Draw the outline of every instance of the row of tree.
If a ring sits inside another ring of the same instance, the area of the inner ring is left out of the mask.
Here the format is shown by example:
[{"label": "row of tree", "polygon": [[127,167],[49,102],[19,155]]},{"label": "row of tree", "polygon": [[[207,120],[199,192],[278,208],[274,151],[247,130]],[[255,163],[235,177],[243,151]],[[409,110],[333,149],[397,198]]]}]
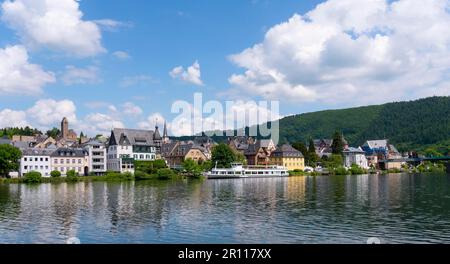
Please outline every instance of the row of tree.
[{"label": "row of tree", "polygon": [[[312,167],[316,166],[319,161],[321,161],[320,157],[317,155],[315,146],[314,142],[312,138],[310,138],[309,141],[309,145],[307,148],[304,142],[297,142],[291,145],[293,146],[293,147],[302,153],[305,159],[305,164],[308,166],[312,166]],[[333,136],[333,142],[331,146],[333,156],[334,155],[338,155],[342,156],[344,150],[345,144],[344,139],[341,132],[337,131],[336,131]]]}]

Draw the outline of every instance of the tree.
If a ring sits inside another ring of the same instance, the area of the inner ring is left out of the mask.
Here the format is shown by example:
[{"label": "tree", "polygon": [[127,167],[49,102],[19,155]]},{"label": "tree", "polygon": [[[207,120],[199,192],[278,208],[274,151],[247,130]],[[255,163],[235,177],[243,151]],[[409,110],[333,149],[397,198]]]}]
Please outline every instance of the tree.
[{"label": "tree", "polygon": [[157,174],[158,179],[162,180],[166,180],[170,179],[175,176],[175,172],[168,168],[161,168],[163,169],[158,169]]},{"label": "tree", "polygon": [[50,174],[52,178],[57,178],[61,177],[61,172],[54,170],[56,171],[52,171]]},{"label": "tree", "polygon": [[47,131],[46,134],[48,136],[54,138],[54,139],[58,137],[60,133],[60,130],[58,128],[54,128],[52,129]]},{"label": "tree", "polygon": [[344,144],[343,140],[342,133],[341,133],[337,131],[334,134],[333,138],[332,149],[332,153],[335,154],[342,155],[342,154],[344,150]]},{"label": "tree", "polygon": [[184,170],[186,171],[186,173],[192,176],[196,177],[200,176],[202,171],[202,167],[195,161],[189,158],[184,161],[182,165]]},{"label": "tree", "polygon": [[19,168],[19,161],[22,155],[21,151],[17,148],[11,145],[6,144],[2,144],[1,146],[0,144],[0,176],[8,177],[10,171],[17,171]]},{"label": "tree", "polygon": [[317,155],[313,139],[310,139],[309,143],[308,154],[308,160],[307,165],[311,166],[315,166],[319,159],[319,156]]},{"label": "tree", "polygon": [[24,178],[24,182],[27,183],[33,184],[37,183],[41,183],[42,179],[42,176],[40,172],[32,171],[30,172],[25,174]]},{"label": "tree", "polygon": [[212,151],[212,163],[214,167],[217,164],[218,167],[227,168],[231,167],[231,163],[237,161],[236,155],[231,148],[227,145],[223,143],[221,143],[213,148]]},{"label": "tree", "polygon": [[67,173],[67,178],[66,176],[67,181],[72,182],[77,182],[78,180],[78,173],[74,170],[69,170]]},{"label": "tree", "polygon": [[299,151],[303,154],[305,161],[306,164],[308,164],[309,160],[309,154],[308,150],[306,146],[303,142],[297,142],[292,145],[293,148]]}]

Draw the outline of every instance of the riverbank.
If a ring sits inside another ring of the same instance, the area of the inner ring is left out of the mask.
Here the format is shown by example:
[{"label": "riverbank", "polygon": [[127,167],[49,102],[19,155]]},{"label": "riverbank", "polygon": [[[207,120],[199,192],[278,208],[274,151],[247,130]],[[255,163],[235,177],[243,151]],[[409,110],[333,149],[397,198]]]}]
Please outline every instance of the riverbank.
[{"label": "riverbank", "polygon": [[0,178],[0,184],[43,184],[50,183],[54,184],[65,183],[92,182],[117,182],[140,181],[175,181],[184,180],[189,178],[202,179],[202,177],[191,177],[173,172],[174,173],[160,174],[145,174],[139,173],[135,174],[127,173],[108,173],[103,176],[89,176],[67,177],[48,177],[50,178],[42,177],[38,182],[29,183],[26,178],[14,178],[12,179]]}]

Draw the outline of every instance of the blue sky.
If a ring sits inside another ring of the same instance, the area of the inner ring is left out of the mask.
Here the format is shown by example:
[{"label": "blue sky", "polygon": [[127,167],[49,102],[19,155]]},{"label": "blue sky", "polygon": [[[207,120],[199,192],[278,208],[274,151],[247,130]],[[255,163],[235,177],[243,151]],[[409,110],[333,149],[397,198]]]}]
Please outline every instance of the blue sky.
[{"label": "blue sky", "polygon": [[[25,124],[45,129],[57,125],[60,114],[69,115],[77,129],[94,133],[107,131],[109,127],[120,125],[128,127],[151,127],[155,117],[167,119],[169,123],[175,117],[170,112],[172,103],[177,100],[192,101],[194,92],[201,92],[206,100],[279,100],[281,115],[295,114],[317,110],[371,104],[436,95],[449,95],[449,64],[438,59],[449,55],[450,43],[445,25],[449,26],[448,1],[435,1],[424,9],[419,1],[402,0],[398,5],[381,0],[373,4],[362,4],[355,1],[234,0],[228,1],[193,0],[189,1],[114,1],[86,0],[82,1],[66,0],[59,2],[36,0],[9,0],[3,1],[0,25],[0,55],[11,47],[21,47],[16,52],[27,52],[28,58],[19,69],[36,87],[30,88],[14,79],[0,87],[0,127]],[[34,22],[42,19],[53,10],[63,14],[67,9],[68,17],[84,23],[92,23],[90,28],[65,30],[64,19],[48,19],[46,23]],[[424,11],[429,11],[420,23],[414,24],[407,20]],[[13,76],[12,66],[2,68],[0,60],[0,76]],[[47,36],[54,28],[63,30],[65,37]],[[408,74],[425,77],[419,86]],[[428,61],[411,61],[421,55],[427,55]],[[434,37],[437,42],[436,46],[424,48]],[[39,66],[40,70],[26,70],[29,64]],[[187,68],[195,65],[199,67],[188,74]],[[425,32],[431,26],[435,26],[435,32]],[[397,50],[402,45],[406,45],[405,52]],[[177,124],[171,123],[171,129],[175,131]],[[408,24],[416,33],[405,28]],[[403,14],[401,10],[406,10],[410,16]],[[360,12],[362,6],[368,11]]]}]

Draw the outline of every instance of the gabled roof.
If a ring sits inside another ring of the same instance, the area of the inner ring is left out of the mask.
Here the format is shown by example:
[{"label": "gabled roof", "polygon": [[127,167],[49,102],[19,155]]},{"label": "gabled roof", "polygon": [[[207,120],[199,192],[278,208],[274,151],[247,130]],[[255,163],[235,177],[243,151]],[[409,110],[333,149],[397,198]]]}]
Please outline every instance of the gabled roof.
[{"label": "gabled roof", "polygon": [[272,154],[273,156],[278,157],[304,157],[302,153],[294,148],[290,145],[288,144],[284,144],[276,149]]},{"label": "gabled roof", "polygon": [[359,153],[364,154],[365,152],[360,148],[358,148],[350,147],[346,149],[342,152],[347,153]]},{"label": "gabled roof", "polygon": [[23,149],[22,151],[22,155],[25,156],[51,156],[55,150],[56,149],[49,149],[33,148],[29,148],[27,149]]},{"label": "gabled roof", "polygon": [[84,157],[88,155],[88,154],[85,150],[77,148],[76,149],[72,148],[59,148],[50,155],[53,157]]},{"label": "gabled roof", "polygon": [[384,139],[385,140],[369,140],[363,145],[369,147],[371,149],[385,148],[386,150],[388,147],[388,140]]},{"label": "gabled roof", "polygon": [[11,144],[11,140],[8,138],[10,137],[4,136],[0,138],[0,144],[9,144],[7,145]]},{"label": "gabled roof", "polygon": [[149,145],[153,146],[154,144],[153,138],[154,132],[150,130],[146,130],[124,129],[119,129],[117,128],[112,131],[110,142],[109,146],[110,145],[120,145],[118,144],[128,145],[149,146]]}]

